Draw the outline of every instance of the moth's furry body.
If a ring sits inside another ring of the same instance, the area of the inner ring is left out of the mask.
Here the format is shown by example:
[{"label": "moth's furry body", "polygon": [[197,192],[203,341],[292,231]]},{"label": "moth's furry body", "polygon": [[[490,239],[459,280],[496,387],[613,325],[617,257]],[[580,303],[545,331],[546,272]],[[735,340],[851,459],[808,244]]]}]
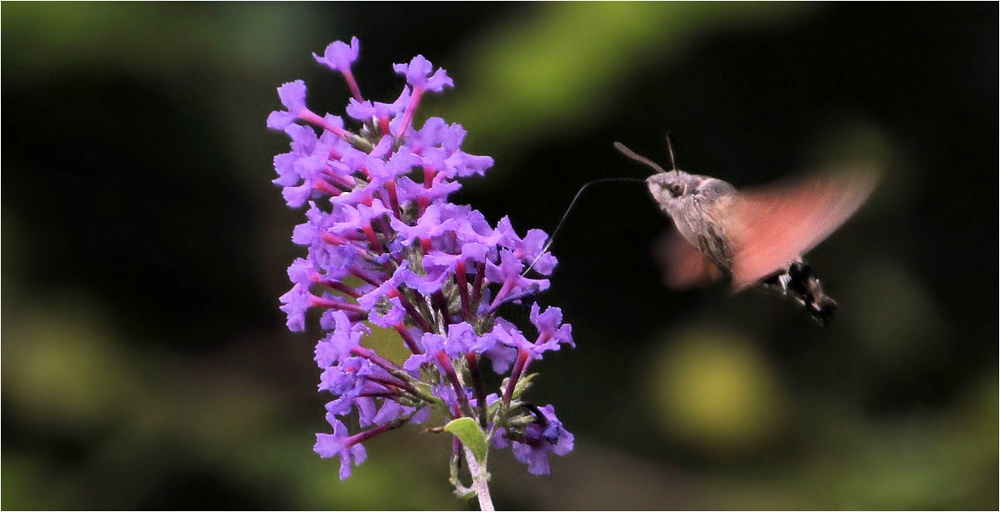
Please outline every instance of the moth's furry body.
[{"label": "moth's furry body", "polygon": [[[657,173],[647,179],[648,188],[662,210],[670,216],[681,235],[690,243],[711,259],[714,264],[727,273],[731,270],[733,250],[724,220],[737,194],[735,187],[724,181],[705,176],[693,175],[679,171],[673,171],[664,173]],[[680,192],[675,197],[674,192]]]}]

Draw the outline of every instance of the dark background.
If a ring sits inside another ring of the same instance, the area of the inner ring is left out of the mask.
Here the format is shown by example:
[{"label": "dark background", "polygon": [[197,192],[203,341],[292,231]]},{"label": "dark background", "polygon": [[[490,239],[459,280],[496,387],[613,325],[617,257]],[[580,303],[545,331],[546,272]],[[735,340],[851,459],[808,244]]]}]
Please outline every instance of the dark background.
[{"label": "dark background", "polygon": [[281,107],[274,89],[291,79],[306,79],[312,110],[341,114],[349,94],[340,77],[315,64],[311,56],[336,39],[361,38],[361,60],[353,69],[367,98],[392,101],[403,84],[390,67],[419,53],[447,69],[457,88],[427,102],[417,117],[440,115],[469,129],[465,150],[494,157],[497,165],[483,178],[468,179],[453,201],[478,207],[492,223],[509,214],[516,229],[553,228],[580,185],[592,179],[648,173],[612,150],[614,140],[667,165],[664,133],[671,131],[681,168],[747,186],[862,157],[885,168],[879,188],[856,216],[809,255],[842,311],[829,329],[822,329],[789,302],[754,291],[731,297],[723,287],[678,293],[662,287],[651,257],[653,243],[669,224],[642,187],[630,184],[601,185],[584,195],[551,248],[561,261],[540,303],[561,306],[578,346],[543,362],[532,392],[539,403],[553,403],[576,438],[576,451],[552,462],[553,475],[533,478],[505,451],[490,458],[495,502],[500,508],[567,509],[861,509],[996,508],[998,504],[997,240],[998,4],[267,4],[4,4],[2,8],[2,318],[2,508],[435,509],[473,507],[449,496],[447,439],[410,428],[368,442],[369,458],[345,483],[337,479],[339,461],[321,460],[311,450],[315,432],[327,431],[311,348],[319,333],[287,333],[277,299],[289,287],[284,269],[301,251],[288,240],[302,214],[286,209],[273,179],[272,156],[288,149],[284,135],[265,130],[266,114]]}]

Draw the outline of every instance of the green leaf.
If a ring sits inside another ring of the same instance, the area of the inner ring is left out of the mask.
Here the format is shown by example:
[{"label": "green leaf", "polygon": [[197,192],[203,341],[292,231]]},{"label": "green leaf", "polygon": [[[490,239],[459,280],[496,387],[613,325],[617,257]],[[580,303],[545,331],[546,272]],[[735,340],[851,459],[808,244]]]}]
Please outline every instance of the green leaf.
[{"label": "green leaf", "polygon": [[484,463],[487,453],[487,446],[484,433],[473,418],[464,417],[453,420],[444,426],[444,430],[450,432],[460,439],[463,444],[470,449],[476,458],[477,462]]}]

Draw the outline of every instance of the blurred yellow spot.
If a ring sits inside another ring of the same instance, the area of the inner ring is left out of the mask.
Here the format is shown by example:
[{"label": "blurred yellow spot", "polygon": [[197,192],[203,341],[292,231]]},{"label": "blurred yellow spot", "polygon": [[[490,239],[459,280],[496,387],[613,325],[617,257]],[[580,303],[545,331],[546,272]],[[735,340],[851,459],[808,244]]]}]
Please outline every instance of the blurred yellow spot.
[{"label": "blurred yellow spot", "polygon": [[756,345],[736,334],[714,330],[691,330],[675,336],[666,336],[661,352],[655,356],[648,382],[656,419],[669,439],[708,452],[751,451],[775,437],[783,423],[785,397],[772,367],[760,353]]},{"label": "blurred yellow spot", "polygon": [[105,330],[98,315],[80,302],[53,300],[45,307],[32,310],[16,319],[4,334],[3,353],[3,400],[29,422],[94,426],[111,421],[126,407],[134,394],[138,392],[135,377],[114,345],[112,334]]}]

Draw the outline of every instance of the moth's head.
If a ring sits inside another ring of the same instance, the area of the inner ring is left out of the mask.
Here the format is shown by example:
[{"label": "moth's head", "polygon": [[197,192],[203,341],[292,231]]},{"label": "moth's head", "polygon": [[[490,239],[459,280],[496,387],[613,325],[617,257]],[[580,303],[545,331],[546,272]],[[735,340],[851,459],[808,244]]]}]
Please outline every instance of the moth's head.
[{"label": "moth's head", "polygon": [[667,171],[651,160],[635,153],[619,142],[615,142],[616,149],[629,158],[647,166],[656,172],[645,180],[649,189],[654,198],[662,205],[666,206],[668,201],[683,197],[689,189],[690,175],[676,169],[674,162],[672,146],[667,139],[670,150],[672,166],[672,171]]},{"label": "moth's head", "polygon": [[681,171],[673,170],[674,171],[656,173],[647,178],[646,182],[651,194],[658,203],[665,205],[669,203],[682,198],[695,192],[698,186],[700,181],[697,177]]}]

